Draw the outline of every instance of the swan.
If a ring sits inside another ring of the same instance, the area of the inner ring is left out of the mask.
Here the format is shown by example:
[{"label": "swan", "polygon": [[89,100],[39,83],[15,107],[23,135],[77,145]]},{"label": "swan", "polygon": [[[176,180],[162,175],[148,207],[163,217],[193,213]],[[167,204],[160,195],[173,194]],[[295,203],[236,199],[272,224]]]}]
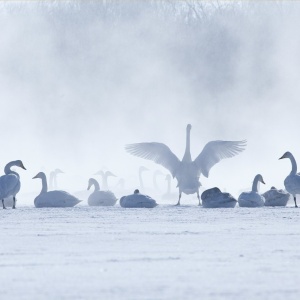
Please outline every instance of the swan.
[{"label": "swan", "polygon": [[90,178],[88,184],[88,190],[93,186],[95,187],[94,192],[89,196],[88,201],[88,205],[91,206],[114,206],[117,200],[117,199],[114,194],[110,191],[100,191],[100,186],[96,179],[92,178]]},{"label": "swan", "polygon": [[199,189],[200,185],[199,178],[202,173],[205,177],[209,177],[209,172],[212,167],[222,159],[232,157],[243,151],[247,141],[223,141],[219,140],[208,142],[205,146],[200,154],[192,162],[190,150],[190,136],[191,126],[189,123],[186,128],[186,146],[184,155],[182,160],[180,161],[175,154],[171,151],[169,147],[162,143],[153,142],[151,143],[141,143],[129,144],[125,146],[126,151],[133,155],[146,159],[154,161],[156,163],[161,165],[170,171],[174,179],[175,176],[178,182],[177,186],[179,189],[179,197],[177,205],[180,205],[180,201],[182,193],[189,194],[197,193],[197,197],[200,205]]},{"label": "swan", "polygon": [[238,199],[239,206],[242,207],[260,207],[264,206],[265,198],[261,195],[258,192],[258,182],[265,184],[264,179],[263,181],[262,175],[259,174],[255,176],[252,187],[252,191],[248,192],[245,192],[241,193]]},{"label": "swan", "polygon": [[113,177],[118,177],[111,172],[109,171],[104,172],[103,170],[100,170],[93,175],[100,175],[102,178],[102,182],[103,190],[107,190],[109,189],[108,184],[108,177],[112,176]]},{"label": "swan", "polygon": [[138,189],[136,189],[133,194],[126,196],[121,197],[120,202],[120,206],[126,208],[153,208],[157,206],[157,205],[156,201],[149,196],[142,194],[140,194]]},{"label": "swan", "polygon": [[263,194],[261,195],[265,198],[265,202],[264,205],[267,206],[286,206],[290,196],[290,194],[283,190],[278,190],[274,187],[271,187],[271,189]]},{"label": "swan", "polygon": [[202,202],[202,206],[205,208],[234,208],[237,202],[237,201],[231,194],[223,192],[221,192],[219,188],[215,187],[207,190],[202,193],[201,196]]},{"label": "swan", "polygon": [[53,170],[55,171],[50,172],[49,183],[49,189],[51,190],[56,189],[58,188],[57,183],[57,175],[59,174],[63,174],[64,172],[57,168],[57,169]]},{"label": "swan", "polygon": [[11,196],[13,197],[13,203],[12,208],[15,209],[16,207],[16,195],[19,191],[21,186],[19,174],[16,172],[11,170],[11,166],[16,166],[26,170],[21,160],[15,160],[17,161],[12,161],[7,164],[4,169],[4,171],[5,175],[1,176],[0,179],[0,199],[3,199],[2,200],[3,209],[6,209],[4,202],[4,198],[7,198]]},{"label": "swan", "polygon": [[33,179],[40,178],[42,181],[42,189],[39,195],[34,199],[34,203],[35,207],[39,208],[46,207],[72,207],[76,205],[82,201],[80,200],[68,193],[60,190],[48,191],[47,181],[46,176],[44,172],[40,172],[35,176],[34,175]]},{"label": "swan", "polygon": [[291,152],[285,152],[283,156],[278,159],[289,158],[290,160],[292,165],[292,169],[289,175],[285,178],[284,183],[285,187],[287,191],[288,192],[293,195],[294,200],[295,204],[295,207],[298,207],[297,204],[296,194],[300,194],[300,174],[298,173],[297,172],[297,164],[295,159]]}]

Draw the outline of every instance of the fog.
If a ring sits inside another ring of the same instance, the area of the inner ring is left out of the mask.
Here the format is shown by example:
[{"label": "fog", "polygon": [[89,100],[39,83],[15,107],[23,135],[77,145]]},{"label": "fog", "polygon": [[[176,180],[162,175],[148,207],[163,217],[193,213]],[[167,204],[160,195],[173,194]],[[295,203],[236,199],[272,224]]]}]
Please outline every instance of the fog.
[{"label": "fog", "polygon": [[[30,179],[43,169],[47,174],[55,168],[61,168],[65,173],[59,177],[59,187],[73,192],[86,189],[88,179],[102,167],[119,176],[110,180],[112,188],[121,177],[130,190],[138,185],[138,166],[143,165],[152,170],[145,175],[146,185],[151,186],[153,172],[158,169],[168,173],[164,168],[152,162],[129,155],[124,149],[125,144],[139,142],[163,142],[181,159],[185,148],[185,128],[188,123],[192,124],[191,139],[192,159],[198,155],[206,143],[212,140],[247,140],[246,150],[236,157],[222,161],[211,169],[209,179],[201,176],[200,180],[205,188],[217,186],[235,195],[242,189],[250,187],[255,175],[261,172],[266,183],[262,191],[269,189],[272,185],[283,189],[283,181],[290,171],[291,166],[289,160],[277,161],[285,151],[291,151],[300,163],[299,127],[300,59],[299,13],[300,3],[290,1],[242,2],[167,1],[30,1],[6,2],[0,3],[0,47],[1,169],[11,160],[21,159],[28,171],[20,170],[22,186],[20,194],[30,192],[39,193],[41,182]],[[175,179],[172,186],[175,192],[176,183]]]}]

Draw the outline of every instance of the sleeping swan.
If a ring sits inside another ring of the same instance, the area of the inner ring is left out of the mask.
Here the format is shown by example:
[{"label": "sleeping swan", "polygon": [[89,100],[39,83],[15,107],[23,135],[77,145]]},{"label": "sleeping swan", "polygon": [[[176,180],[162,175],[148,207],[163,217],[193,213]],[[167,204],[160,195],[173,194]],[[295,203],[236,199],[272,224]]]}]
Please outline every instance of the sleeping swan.
[{"label": "sleeping swan", "polygon": [[100,186],[98,182],[94,178],[90,178],[88,184],[88,190],[94,185],[95,188],[93,193],[89,196],[88,201],[88,205],[91,206],[114,206],[117,200],[117,199],[114,194],[110,191],[100,191]]},{"label": "sleeping swan", "polygon": [[126,196],[121,197],[120,201],[120,205],[125,208],[153,208],[158,205],[157,204],[156,201],[149,196],[141,194],[140,194],[138,189],[136,189],[133,194]]},{"label": "sleeping swan", "polygon": [[46,207],[72,207],[78,204],[78,203],[82,201],[80,200],[75,197],[64,191],[59,190],[49,191],[48,193],[47,181],[46,176],[44,172],[40,172],[32,179],[40,178],[42,181],[42,189],[39,195],[34,199],[34,203],[35,207],[39,208]]},{"label": "sleeping swan", "polygon": [[207,190],[203,192],[201,196],[203,209],[204,208],[234,208],[237,202],[237,201],[231,194],[227,193],[222,193],[219,188],[215,187]]}]

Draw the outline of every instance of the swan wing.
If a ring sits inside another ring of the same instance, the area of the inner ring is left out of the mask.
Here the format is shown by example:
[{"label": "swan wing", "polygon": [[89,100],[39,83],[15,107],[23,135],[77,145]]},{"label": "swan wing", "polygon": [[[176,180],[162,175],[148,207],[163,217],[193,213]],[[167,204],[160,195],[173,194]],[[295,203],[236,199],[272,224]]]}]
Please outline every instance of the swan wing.
[{"label": "swan wing", "polygon": [[194,161],[198,169],[205,177],[209,177],[209,172],[212,167],[222,159],[229,158],[234,156],[238,154],[244,150],[246,145],[246,140],[240,141],[227,141],[215,140],[217,141],[212,141],[206,144],[202,151]]},{"label": "swan wing", "polygon": [[19,191],[20,187],[20,181],[18,177],[16,175],[12,174],[8,174],[0,177],[0,194],[2,198],[5,198],[11,196],[15,196],[15,194]]},{"label": "swan wing", "polygon": [[175,177],[176,171],[180,165],[180,161],[177,157],[169,148],[169,147],[162,143],[151,142],[149,143],[141,143],[129,144],[125,146],[126,151],[133,155],[146,159],[154,161],[156,163],[161,165],[170,171],[173,177]]}]

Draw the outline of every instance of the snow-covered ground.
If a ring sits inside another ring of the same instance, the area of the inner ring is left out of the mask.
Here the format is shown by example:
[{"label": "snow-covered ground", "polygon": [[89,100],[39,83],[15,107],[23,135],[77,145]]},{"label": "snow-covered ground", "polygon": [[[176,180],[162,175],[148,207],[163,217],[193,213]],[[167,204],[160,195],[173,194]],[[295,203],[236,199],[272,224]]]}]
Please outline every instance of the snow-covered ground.
[{"label": "snow-covered ground", "polygon": [[1,259],[0,284],[1,299],[225,299],[300,299],[300,243],[299,220],[300,210],[292,207],[282,208],[261,208],[205,209],[192,205],[177,207],[170,205],[161,205],[153,209],[125,209],[118,206],[112,207],[89,207],[84,204],[73,208],[43,209],[20,205],[16,210],[9,209],[1,211],[0,255]]}]

